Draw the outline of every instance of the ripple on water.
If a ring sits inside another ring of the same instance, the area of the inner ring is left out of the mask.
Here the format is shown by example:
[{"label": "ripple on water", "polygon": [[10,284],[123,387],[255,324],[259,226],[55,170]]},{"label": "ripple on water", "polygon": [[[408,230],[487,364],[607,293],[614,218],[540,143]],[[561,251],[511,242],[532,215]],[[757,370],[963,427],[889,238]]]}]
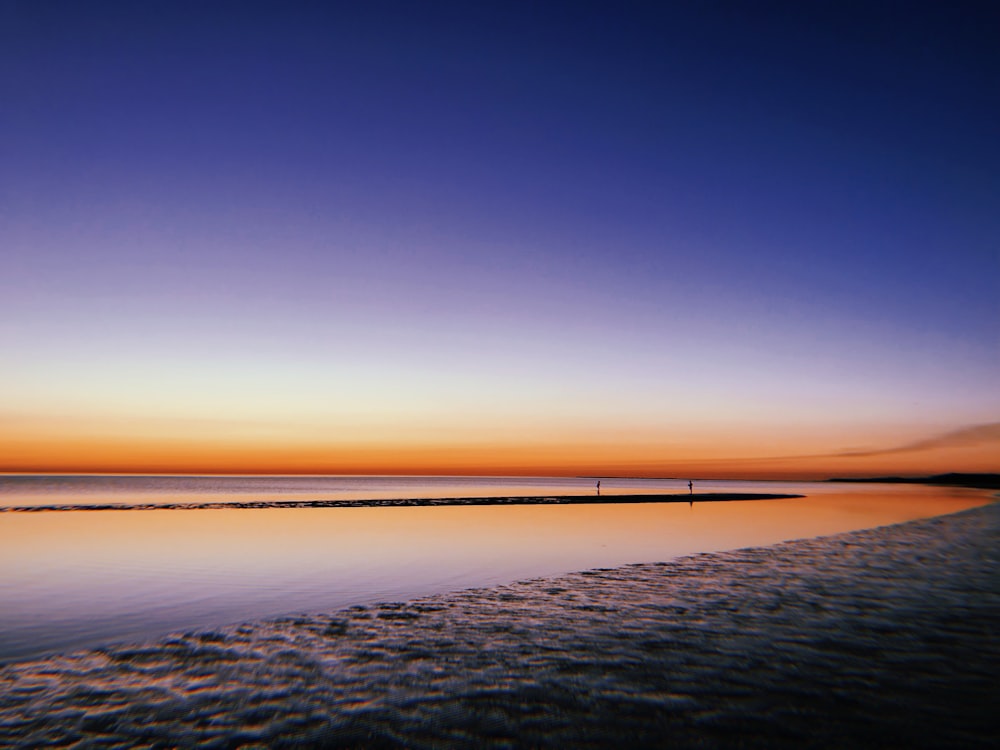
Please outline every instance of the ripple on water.
[{"label": "ripple on water", "polygon": [[686,558],[668,564],[597,570],[319,616],[297,617],[173,637],[156,644],[124,646],[0,668],[0,745],[173,743],[183,745],[483,746],[656,745],[666,738],[681,748],[707,745],[760,747],[839,746],[989,747],[997,735],[995,674],[1000,670],[1000,644],[992,634],[1000,609],[994,552],[1000,539],[1000,506],[989,506],[950,517],[825,539]]}]

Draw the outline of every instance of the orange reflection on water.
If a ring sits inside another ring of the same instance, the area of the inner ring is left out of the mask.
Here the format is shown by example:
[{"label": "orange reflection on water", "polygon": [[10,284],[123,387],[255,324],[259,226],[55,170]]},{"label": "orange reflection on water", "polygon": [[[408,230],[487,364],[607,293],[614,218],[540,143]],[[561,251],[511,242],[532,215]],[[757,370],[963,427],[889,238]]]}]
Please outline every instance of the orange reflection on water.
[{"label": "orange reflection on water", "polygon": [[320,560],[341,559],[361,567],[391,560],[425,560],[431,555],[462,555],[490,549],[506,557],[558,557],[560,553],[601,565],[606,557],[621,557],[623,562],[660,559],[686,553],[771,543],[930,516],[981,504],[988,493],[971,489],[892,486],[875,490],[834,492],[795,500],[675,503],[530,506],[354,508],[280,508],[256,510],[122,511],[4,514],[1,519],[0,565],[3,569],[72,561],[88,564],[133,563],[144,569],[196,567],[269,569]]},{"label": "orange reflection on water", "polygon": [[126,638],[143,638],[173,629],[201,627],[298,611],[329,611],[355,603],[391,599],[588,568],[664,560],[683,554],[759,545],[874,526],[961,510],[987,502],[989,492],[912,486],[875,488],[825,486],[806,499],[735,502],[528,506],[263,509],[259,510],[109,511],[0,514],[0,657]]}]

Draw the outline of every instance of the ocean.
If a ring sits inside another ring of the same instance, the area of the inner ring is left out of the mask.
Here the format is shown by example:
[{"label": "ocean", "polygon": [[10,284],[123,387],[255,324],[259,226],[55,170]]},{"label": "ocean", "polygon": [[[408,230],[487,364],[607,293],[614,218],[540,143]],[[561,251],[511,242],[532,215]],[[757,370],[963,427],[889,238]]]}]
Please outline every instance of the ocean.
[{"label": "ocean", "polygon": [[[695,480],[693,503],[614,504],[615,494],[686,493],[687,479],[601,479],[602,503],[587,505],[364,507],[364,500],[462,497],[596,495],[596,478],[511,477],[306,477],[46,476],[0,475],[0,508],[37,508],[35,512],[0,512],[0,661],[14,661],[77,649],[290,614],[326,612],[357,604],[405,600],[416,596],[586,569],[665,560],[685,554],[760,545],[904,521],[956,511],[986,502],[989,494],[974,490],[901,485]],[[359,507],[164,510],[44,511],[49,506],[200,504],[302,500],[358,500]],[[698,492],[797,493],[805,498],[730,502],[699,502]]]}]

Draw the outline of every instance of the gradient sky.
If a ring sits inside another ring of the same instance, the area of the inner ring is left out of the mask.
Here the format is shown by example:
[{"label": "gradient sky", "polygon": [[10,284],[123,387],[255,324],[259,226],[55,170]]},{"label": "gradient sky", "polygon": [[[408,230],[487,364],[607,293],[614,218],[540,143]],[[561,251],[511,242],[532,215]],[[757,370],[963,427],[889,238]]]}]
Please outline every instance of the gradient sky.
[{"label": "gradient sky", "polygon": [[581,3],[44,2],[0,0],[0,471],[431,472],[787,476],[1000,469],[1000,13],[994,3]]}]

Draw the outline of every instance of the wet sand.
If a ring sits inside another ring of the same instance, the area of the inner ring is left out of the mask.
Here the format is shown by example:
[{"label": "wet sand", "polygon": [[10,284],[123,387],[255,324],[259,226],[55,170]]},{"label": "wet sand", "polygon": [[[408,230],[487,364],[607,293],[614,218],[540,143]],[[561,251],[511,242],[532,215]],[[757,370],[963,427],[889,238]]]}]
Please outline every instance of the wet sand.
[{"label": "wet sand", "polygon": [[1000,503],[953,515],[768,547],[690,556],[669,562],[590,571],[483,589],[173,637],[154,644],[121,646],[0,667],[0,746],[159,747],[993,747],[1000,732],[996,675],[1000,673]]},{"label": "wet sand", "polygon": [[231,509],[304,508],[414,507],[524,505],[575,505],[692,502],[748,501],[753,500],[794,499],[805,497],[798,494],[750,493],[708,493],[684,494],[625,494],[471,497],[413,498],[350,500],[273,500],[218,502],[52,504],[13,506],[0,506],[0,511],[17,513],[122,510],[208,510]]}]

